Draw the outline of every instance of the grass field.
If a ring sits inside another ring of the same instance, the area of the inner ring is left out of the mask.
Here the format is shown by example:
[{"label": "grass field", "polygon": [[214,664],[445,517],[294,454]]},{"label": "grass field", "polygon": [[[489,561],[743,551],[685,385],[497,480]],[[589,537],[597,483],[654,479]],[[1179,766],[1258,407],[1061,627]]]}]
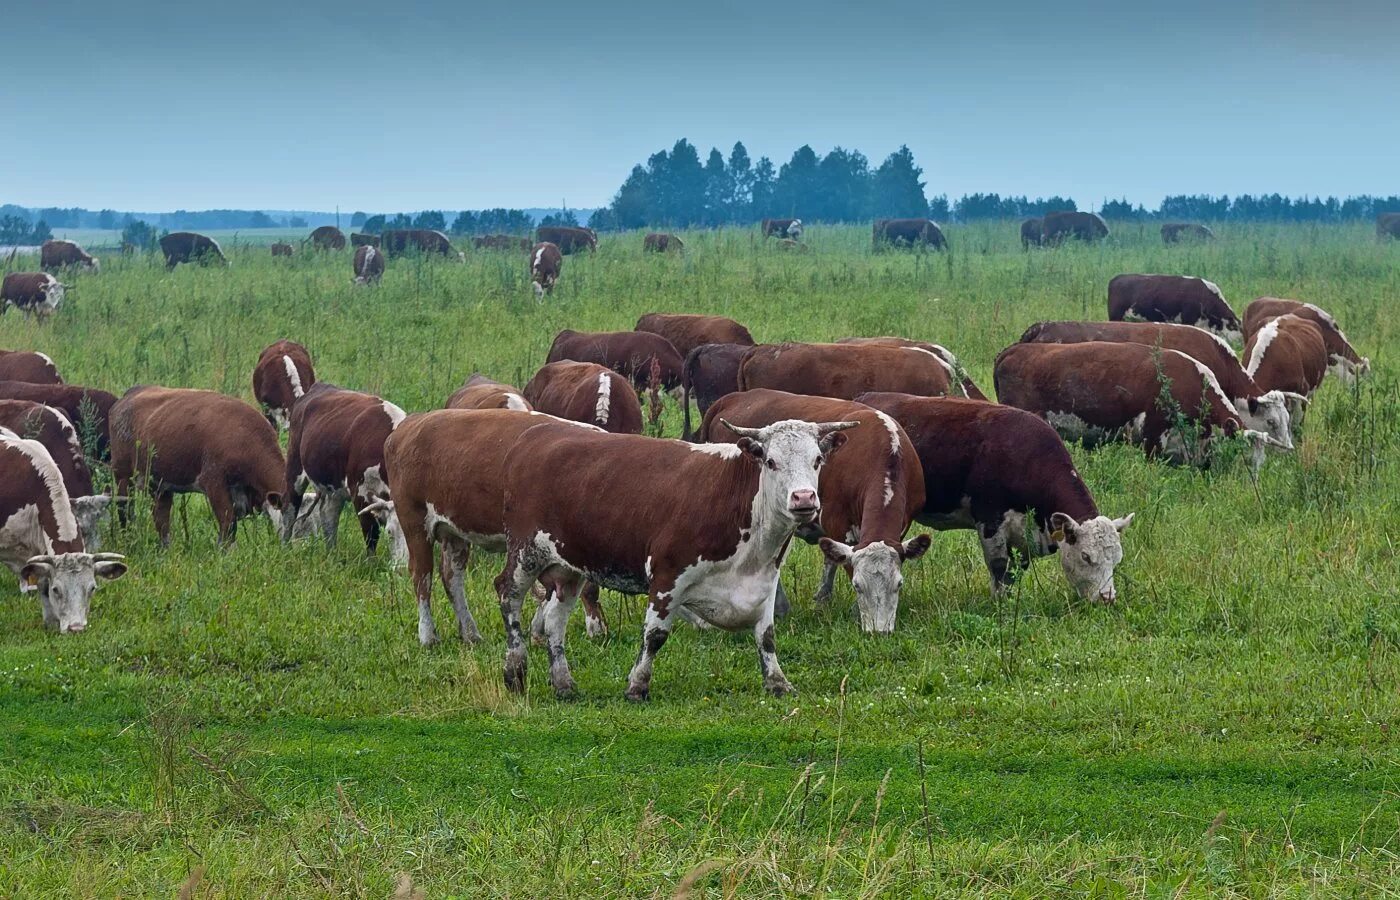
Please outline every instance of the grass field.
[{"label": "grass field", "polygon": [[[42,630],[37,604],[0,578],[0,897],[171,896],[185,886],[193,897],[391,896],[401,872],[429,897],[1086,895],[1104,897],[1400,895],[1400,561],[1400,399],[1395,302],[1400,296],[1400,245],[1378,245],[1370,227],[1221,227],[1214,245],[1163,248],[1152,226],[1120,225],[1108,245],[1021,253],[1014,223],[952,228],[950,254],[870,253],[868,228],[810,228],[811,254],[783,254],[745,230],[689,234],[684,257],[642,257],[640,235],[605,236],[596,257],[568,257],[556,294],[537,304],[519,255],[469,253],[466,265],[396,260],[377,289],[353,288],[348,253],[274,260],[262,249],[233,252],[231,269],[165,268],[152,259],[108,257],[99,276],[75,274],[64,309],[45,327],[12,313],[0,321],[0,346],[49,352],[69,381],[120,391],[139,381],[213,388],[250,398],[250,371],[261,347],[281,336],[306,342],[322,379],[382,394],[411,411],[436,407],[474,369],[520,384],[540,363],[557,328],[624,329],[649,310],[730,314],[764,340],[898,334],[948,344],[989,392],[993,356],[1037,319],[1103,317],[1108,278],[1125,271],[1194,273],[1216,280],[1237,309],[1260,294],[1310,299],[1335,313],[1376,374],[1353,391],[1329,380],[1312,407],[1296,454],[1270,457],[1255,486],[1242,459],[1204,473],[1152,464],[1127,446],[1073,455],[1107,515],[1135,512],[1112,609],[1074,600],[1054,560],[1042,560],[1009,598],[993,600],[972,533],[944,533],[909,571],[897,633],[880,639],[859,632],[848,578],[825,614],[807,603],[821,573],[816,550],[799,547],[783,575],[796,608],[778,627],[779,658],[800,693],[781,701],[763,695],[751,637],[679,629],[660,655],[649,706],[621,699],[639,639],[640,599],[604,594],[613,636],[593,643],[572,623],[571,656],[582,699],[556,703],[536,654],[527,697],[502,692],[503,638],[491,588],[500,557],[475,556],[467,595],[487,640],[420,650],[406,576],[364,556],[357,529],[343,524],[341,547],[278,544],[264,521],[244,526],[234,551],[219,552],[205,501],[190,497],[169,552],[158,551],[148,514],[107,542],[130,555],[132,573],[98,592],[87,633],[59,638]],[[439,588],[435,601],[440,627],[451,615]]]}]

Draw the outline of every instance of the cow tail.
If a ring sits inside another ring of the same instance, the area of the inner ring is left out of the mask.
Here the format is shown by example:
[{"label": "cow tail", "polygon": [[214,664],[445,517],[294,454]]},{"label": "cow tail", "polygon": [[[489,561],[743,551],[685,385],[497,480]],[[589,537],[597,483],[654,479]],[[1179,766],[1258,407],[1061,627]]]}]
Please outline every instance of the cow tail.
[{"label": "cow tail", "polygon": [[692,432],[691,423],[690,398],[692,379],[692,366],[696,363],[697,357],[696,352],[698,347],[691,350],[683,364],[681,377],[683,420],[683,428],[682,439],[688,441],[694,441],[695,436]]}]

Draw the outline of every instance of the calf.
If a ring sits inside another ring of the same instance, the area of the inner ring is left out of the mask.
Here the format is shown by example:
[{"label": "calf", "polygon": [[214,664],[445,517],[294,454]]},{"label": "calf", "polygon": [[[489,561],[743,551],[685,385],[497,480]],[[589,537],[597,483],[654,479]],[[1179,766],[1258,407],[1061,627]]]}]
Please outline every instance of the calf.
[{"label": "calf", "polygon": [[525,401],[537,411],[571,421],[593,425],[607,432],[625,434],[641,434],[643,422],[640,402],[625,378],[608,368],[595,363],[563,361],[545,364],[526,385],[523,392]]},{"label": "calf", "polygon": [[765,239],[771,236],[799,241],[804,230],[801,219],[790,218],[792,219],[764,219],[761,223],[761,233]]},{"label": "calf", "polygon": [[339,228],[333,225],[324,225],[313,230],[307,238],[315,249],[337,251],[345,249],[346,245],[346,236]]},{"label": "calf", "polygon": [[536,229],[536,241],[540,243],[551,243],[557,246],[563,255],[569,255],[584,250],[596,253],[598,240],[596,234],[592,229],[566,226],[542,226]]},{"label": "calf", "polygon": [[445,406],[448,409],[506,409],[518,411],[529,411],[533,409],[529,402],[513,387],[493,380],[479,373],[473,373],[458,390],[450,396]]},{"label": "calf", "polygon": [[279,430],[287,427],[293,406],[316,381],[308,350],[300,343],[280,338],[262,351],[252,374],[253,395],[271,424]]},{"label": "calf", "polygon": [[210,391],[146,386],[133,387],[112,407],[112,463],[120,521],[124,526],[129,518],[129,499],[133,479],[152,494],[155,526],[162,546],[168,546],[172,500],[176,493],[197,492],[205,494],[217,523],[220,545],[230,546],[236,538],[236,520],[263,508],[279,529],[285,466],[273,426],[251,406],[238,399]]},{"label": "calf", "polygon": [[59,472],[86,547],[90,552],[100,548],[100,526],[111,501],[110,495],[95,495],[92,476],[78,433],[64,412],[40,403],[24,400],[0,400],[0,426],[22,437],[37,441],[44,446]]},{"label": "calf", "polygon": [[353,283],[359,285],[375,284],[379,282],[385,270],[385,254],[375,247],[370,245],[363,245],[356,248],[352,261]]},{"label": "calf", "polygon": [[886,219],[876,220],[872,227],[872,247],[877,250],[886,245],[899,246],[924,246],[936,249],[946,249],[947,241],[940,227],[930,219]]},{"label": "calf", "polygon": [[693,440],[690,412],[690,397],[694,395],[699,412],[703,416],[713,403],[725,395],[739,390],[738,383],[739,368],[744,358],[751,349],[750,345],[724,343],[701,344],[689,352],[685,360],[682,376],[683,439]]},{"label": "calf", "polygon": [[754,341],[748,329],[740,323],[722,316],[655,313],[648,313],[640,317],[634,327],[635,331],[656,334],[668,340],[682,357],[687,357],[693,349],[703,344],[728,344],[752,346]]},{"label": "calf", "polygon": [[1369,374],[1370,368],[1369,359],[1359,355],[1340,328],[1332,315],[1316,305],[1293,300],[1265,297],[1261,297],[1251,302],[1245,309],[1244,332],[1246,339],[1253,337],[1269,320],[1282,315],[1291,314],[1313,322],[1319,327],[1328,351],[1330,372],[1345,384],[1352,384],[1357,377]]},{"label": "calf", "polygon": [[552,243],[545,242],[534,245],[531,252],[530,271],[532,288],[537,298],[541,298],[546,294],[551,292],[562,270],[562,255],[559,247]]},{"label": "calf", "polygon": [[1322,329],[1313,321],[1291,314],[1287,314],[1269,320],[1249,338],[1244,353],[1248,373],[1262,387],[1291,392],[1293,396],[1311,397],[1328,371],[1329,354]]},{"label": "calf", "polygon": [[75,241],[54,239],[43,242],[41,249],[41,267],[45,271],[79,266],[96,271],[100,269],[100,261],[85,252]]},{"label": "calf", "polygon": [[684,360],[674,346],[662,336],[648,332],[630,331],[608,332],[581,332],[565,329],[557,334],[545,360],[550,363],[566,360],[597,363],[612,369],[630,380],[639,391],[645,389],[649,384],[652,360],[659,364],[661,385],[668,390],[680,386]]},{"label": "calf", "polygon": [[684,251],[684,244],[678,236],[668,233],[648,233],[644,238],[643,252],[665,253],[673,250]]},{"label": "calf", "polygon": [[205,235],[189,232],[173,232],[161,238],[159,243],[168,269],[174,269],[179,263],[210,263],[215,261],[227,265],[227,261],[218,243]]},{"label": "calf", "polygon": [[987,399],[967,374],[955,354],[941,345],[898,337],[850,337],[839,339],[836,343],[855,345],[900,347],[917,349],[931,354],[943,363],[950,377],[960,388],[960,392],[963,396],[975,399]]},{"label": "calf", "polygon": [[62,385],[63,381],[52,359],[44,353],[36,351],[20,351],[0,350],[0,381],[10,381],[49,385]]},{"label": "calf", "polygon": [[66,287],[49,273],[8,273],[0,284],[0,314],[12,306],[40,318],[46,318],[60,307],[65,297]]},{"label": "calf", "polygon": [[44,625],[65,634],[85,631],[91,599],[99,578],[109,580],[121,577],[128,570],[120,554],[88,552],[61,475],[51,456],[40,442],[25,439],[11,431],[0,428],[0,560],[16,574],[24,587],[35,589],[39,594]]},{"label": "calf", "polygon": [[542,574],[556,579],[544,620],[553,688],[559,696],[575,691],[565,652],[565,623],[585,578],[611,590],[648,595],[640,655],[629,676],[626,697],[637,702],[648,698],[653,662],[680,614],[726,630],[753,628],[765,688],[778,696],[794,690],[778,664],[773,629],[774,603],[780,570],[796,528],[814,523],[821,509],[816,486],[823,463],[839,447],[853,422],[811,423],[786,420],[760,429],[734,427],[742,439],[735,445],[699,445],[627,435],[598,434],[565,424],[543,424],[524,432],[507,453],[504,476],[506,559],[496,585],[506,632],[505,685],[514,692],[525,689],[527,657],[519,615],[524,595]]},{"label": "calf", "polygon": [[109,456],[110,438],[109,418],[111,409],[117,399],[113,394],[95,388],[73,385],[36,384],[12,381],[0,381],[0,399],[31,400],[60,410],[78,430],[86,448],[94,458],[103,459]]},{"label": "calf", "polygon": [[739,370],[739,390],[763,388],[849,400],[868,391],[897,391],[924,396],[945,395],[952,389],[953,381],[947,362],[933,354],[917,348],[881,345],[786,343],[756,346],[744,357]]},{"label": "calf", "polygon": [[1048,245],[1058,245],[1068,238],[1091,242],[1105,239],[1109,233],[1108,226],[1100,216],[1094,213],[1078,211],[1053,211],[1047,213],[1041,220],[1041,243]]},{"label": "calf", "polygon": [[861,424],[833,462],[822,470],[817,487],[822,511],[813,526],[798,529],[798,537],[819,543],[826,560],[823,578],[814,602],[822,604],[829,602],[837,566],[843,566],[853,581],[862,630],[888,634],[894,630],[903,579],[902,564],[922,556],[931,543],[927,534],[905,541],[903,537],[915,515],[925,506],[925,484],[918,457],[905,434],[890,416],[856,402],[762,390],[727,395],[708,410],[700,430],[699,441],[721,443],[737,440],[728,423],[756,429],[784,420],[857,422]]},{"label": "calf", "polygon": [[1213,231],[1204,225],[1188,223],[1164,223],[1161,227],[1160,231],[1163,242],[1168,245],[1178,243],[1184,240],[1207,241],[1214,239]]},{"label": "calf", "polygon": [[294,249],[291,244],[283,242],[274,242],[270,247],[270,252],[273,257],[293,257]]},{"label": "calf", "polygon": [[1243,341],[1241,322],[1226,302],[1218,286],[1211,282],[1194,276],[1123,274],[1110,280],[1108,291],[1108,316],[1111,321],[1137,320],[1156,322],[1174,322],[1204,328],[1235,342]]}]

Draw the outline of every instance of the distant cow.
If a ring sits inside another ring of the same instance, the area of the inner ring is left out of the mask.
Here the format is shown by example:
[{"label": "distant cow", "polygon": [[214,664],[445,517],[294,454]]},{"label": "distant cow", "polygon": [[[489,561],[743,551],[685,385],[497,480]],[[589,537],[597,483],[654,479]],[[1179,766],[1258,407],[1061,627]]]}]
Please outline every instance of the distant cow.
[{"label": "distant cow", "polygon": [[684,243],[678,236],[668,233],[648,233],[644,238],[643,251],[648,252],[666,253],[672,250],[684,251]]},{"label": "distant cow", "polygon": [[449,397],[445,407],[449,409],[507,409],[519,411],[529,411],[533,408],[518,390],[511,386],[497,382],[479,373],[473,373],[458,390]]},{"label": "distant cow", "polygon": [[530,259],[530,272],[532,289],[538,299],[551,292],[562,270],[562,254],[559,247],[552,243],[544,242],[535,245],[532,249]]},{"label": "distant cow", "polygon": [[78,431],[61,410],[36,402],[24,400],[0,400],[0,426],[25,438],[37,441],[45,447],[61,475],[64,488],[70,500],[72,512],[78,523],[87,550],[94,551],[100,548],[100,526],[111,499],[110,495],[95,494],[92,475]]},{"label": "distant cow", "polygon": [[273,257],[291,257],[294,253],[294,249],[291,244],[283,242],[274,242],[270,247],[270,252]]},{"label": "distant cow", "polygon": [[566,329],[557,333],[547,356],[547,362],[570,360],[597,363],[608,367],[628,378],[639,391],[648,386],[652,359],[657,360],[661,385],[668,390],[680,386],[684,359],[669,341],[657,334],[639,331],[599,332],[580,332]]},{"label": "distant cow", "polygon": [[569,255],[583,250],[596,251],[598,241],[596,233],[592,229],[566,226],[542,226],[536,229],[536,242],[541,243],[551,243],[557,246],[562,254]]},{"label": "distant cow", "polygon": [[795,393],[849,400],[868,391],[896,391],[924,396],[944,395],[950,392],[954,383],[947,364],[940,358],[921,349],[880,345],[784,343],[752,347],[741,363],[739,374],[739,390],[767,388]]},{"label": "distant cow", "polygon": [[1108,285],[1108,318],[1112,321],[1137,320],[1155,322],[1172,322],[1204,328],[1232,341],[1239,342],[1243,340],[1241,321],[1227,303],[1219,287],[1211,282],[1195,276],[1122,274],[1113,278]]},{"label": "distant cow", "polygon": [[66,286],[51,274],[40,272],[36,273],[8,273],[0,284],[0,314],[11,306],[44,319],[60,308],[65,296]]},{"label": "distant cow", "polygon": [[253,407],[236,398],[205,390],[179,389],[148,385],[132,387],[112,408],[112,467],[118,499],[118,513],[123,526],[128,522],[132,482],[152,493],[154,522],[161,545],[169,545],[171,508],[175,493],[196,492],[205,494],[216,520],[220,544],[228,546],[236,539],[236,520],[264,509],[279,529],[285,465],[274,428]]},{"label": "distant cow", "polygon": [[1388,212],[1378,215],[1376,229],[1378,238],[1383,239],[1389,238],[1400,239],[1400,212]]},{"label": "distant cow", "polygon": [[442,232],[426,229],[385,230],[381,236],[381,249],[389,255],[404,254],[415,250],[425,255],[439,255],[464,261],[465,254],[454,250],[449,239]]},{"label": "distant cow", "polygon": [[839,339],[836,343],[853,345],[902,347],[921,350],[931,354],[943,362],[953,383],[959,385],[963,396],[975,399],[987,399],[963,368],[956,355],[942,345],[898,337],[887,336],[883,337],[850,337]]},{"label": "distant cow", "polygon": [[1314,322],[1320,329],[1329,354],[1329,371],[1346,385],[1352,383],[1356,377],[1370,374],[1370,359],[1360,356],[1352,346],[1332,315],[1314,304],[1278,298],[1262,297],[1251,302],[1245,309],[1244,322],[1245,337],[1250,338],[1256,333],[1271,319],[1281,315],[1291,314]]},{"label": "distant cow", "polygon": [[51,385],[62,385],[63,381],[52,359],[44,353],[36,351],[22,351],[0,350],[0,381],[12,381]]},{"label": "distant cow", "polygon": [[1023,249],[1028,249],[1033,246],[1041,246],[1044,242],[1044,220],[1040,218],[1031,218],[1022,222],[1020,228],[1020,235]]},{"label": "distant cow", "polygon": [[355,247],[366,246],[372,246],[378,248],[381,246],[381,238],[379,235],[366,233],[352,233],[350,237],[351,245]]},{"label": "distant cow", "polygon": [[626,379],[608,367],[589,362],[560,361],[545,364],[523,388],[524,399],[534,410],[568,420],[593,425],[610,433],[641,434],[643,423],[640,402]]},{"label": "distant cow", "polygon": [[370,245],[363,245],[356,248],[352,261],[353,283],[359,285],[376,284],[381,279],[385,269],[385,253],[375,247]]},{"label": "distant cow", "polygon": [[77,429],[87,451],[95,458],[102,459],[108,457],[110,444],[109,418],[111,409],[117,399],[113,394],[99,389],[75,385],[57,384],[38,384],[16,381],[0,381],[0,398],[35,401],[60,410]]},{"label": "distant cow", "polygon": [[1067,238],[1071,238],[1091,242],[1106,238],[1110,232],[1103,219],[1095,213],[1075,211],[1054,211],[1046,214],[1042,221],[1042,240],[1044,244],[1057,245]]},{"label": "distant cow", "polygon": [[1164,223],[1161,227],[1160,231],[1162,239],[1165,244],[1175,244],[1184,240],[1207,241],[1213,240],[1215,236],[1211,229],[1203,225],[1192,223]]},{"label": "distant cow", "polygon": [[1270,319],[1251,336],[1245,348],[1246,369],[1260,386],[1310,397],[1321,383],[1329,368],[1329,354],[1322,328],[1315,322],[1293,314],[1287,314]]},{"label": "distant cow", "polygon": [[45,270],[54,270],[74,266],[80,266],[96,270],[100,270],[100,261],[85,252],[77,243],[69,240],[51,239],[41,245],[41,268]]},{"label": "distant cow", "polygon": [[531,250],[531,243],[528,238],[499,234],[473,237],[473,245],[474,249],[499,250],[505,250],[527,252]]},{"label": "distant cow", "polygon": [[85,631],[90,605],[99,578],[108,580],[121,577],[128,569],[119,553],[89,553],[55,462],[40,442],[26,439],[10,431],[0,429],[0,561],[18,576],[22,585],[38,591],[44,626],[65,634]]},{"label": "distant cow", "polygon": [[159,243],[168,269],[174,269],[179,263],[202,263],[207,264],[216,261],[224,265],[228,263],[218,243],[205,235],[191,232],[173,232],[161,238]]},{"label": "distant cow", "polygon": [[941,250],[947,248],[947,241],[939,225],[929,219],[888,219],[876,220],[872,227],[872,246],[877,249],[884,245],[905,246],[926,246]]},{"label": "distant cow", "polygon": [[895,393],[862,394],[857,400],[893,416],[908,436],[922,465],[926,494],[925,506],[915,512],[917,522],[939,530],[976,529],[994,592],[1001,593],[1016,577],[1013,561],[1023,570],[1036,558],[1057,552],[1066,578],[1081,598],[1115,601],[1114,570],[1123,556],[1120,535],[1134,519],[1132,514],[1117,520],[1102,515],[1059,436],[1044,420],[1028,412],[991,402],[953,398],[924,398]]},{"label": "distant cow", "polygon": [[331,225],[324,225],[313,230],[309,235],[308,239],[314,248],[320,250],[340,251],[346,248],[346,236],[338,227]]},{"label": "distant cow", "polygon": [[657,334],[666,339],[683,357],[702,344],[716,343],[753,345],[754,341],[748,329],[734,320],[721,316],[659,313],[649,313],[641,316],[634,327],[635,331]]},{"label": "distant cow", "polygon": [[709,408],[699,434],[701,443],[728,443],[738,439],[726,423],[758,429],[784,420],[860,422],[841,452],[821,472],[818,485],[821,513],[814,526],[798,529],[797,536],[819,543],[826,560],[823,578],[813,602],[829,603],[837,566],[844,567],[852,578],[862,630],[887,634],[894,630],[900,597],[903,562],[919,558],[931,544],[927,534],[904,541],[904,533],[925,502],[925,486],[919,459],[907,436],[890,416],[856,402],[763,390],[730,394]]},{"label": "distant cow", "polygon": [[791,239],[798,242],[803,234],[803,225],[801,219],[789,218],[787,219],[764,219],[761,223],[761,233],[764,238],[772,236]]},{"label": "distant cow", "polygon": [[723,343],[698,345],[686,356],[682,377],[683,439],[693,440],[689,401],[693,396],[702,418],[712,404],[724,396],[739,390],[738,381],[739,368],[752,345]]},{"label": "distant cow", "polygon": [[317,382],[309,352],[302,344],[282,338],[264,349],[255,365],[252,376],[253,394],[268,420],[276,429],[287,428],[294,404]]}]

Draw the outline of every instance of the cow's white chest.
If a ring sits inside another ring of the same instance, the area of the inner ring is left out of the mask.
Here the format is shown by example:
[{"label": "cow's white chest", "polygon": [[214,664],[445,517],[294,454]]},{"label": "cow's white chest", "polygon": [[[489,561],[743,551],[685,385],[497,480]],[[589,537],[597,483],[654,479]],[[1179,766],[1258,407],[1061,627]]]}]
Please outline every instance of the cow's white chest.
[{"label": "cow's white chest", "polygon": [[17,573],[31,556],[52,552],[52,548],[42,528],[37,504],[27,504],[11,515],[0,527],[0,561]]},{"label": "cow's white chest", "polygon": [[671,593],[672,600],[713,626],[728,630],[750,627],[759,620],[768,604],[773,601],[779,569],[773,560],[763,562],[733,558],[720,561],[699,561],[682,572]]}]

